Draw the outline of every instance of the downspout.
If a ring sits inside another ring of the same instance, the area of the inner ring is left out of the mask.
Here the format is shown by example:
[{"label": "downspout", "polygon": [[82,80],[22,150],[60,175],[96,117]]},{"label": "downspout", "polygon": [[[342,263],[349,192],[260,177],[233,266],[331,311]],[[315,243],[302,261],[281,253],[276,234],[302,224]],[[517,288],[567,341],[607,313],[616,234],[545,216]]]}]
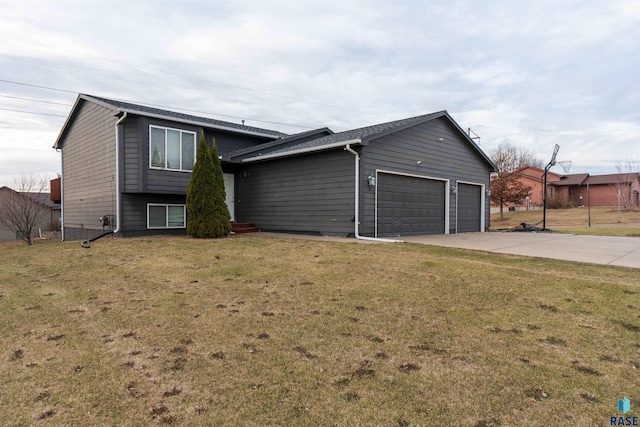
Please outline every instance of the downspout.
[{"label": "downspout", "polygon": [[60,204],[61,210],[60,215],[61,237],[61,241],[65,241],[64,220],[64,162],[64,151],[60,148],[61,154],[61,161],[60,188],[61,192],[60,197]]},{"label": "downspout", "polygon": [[116,189],[116,227],[113,231],[113,235],[119,232],[121,223],[120,213],[121,209],[120,182],[120,170],[119,147],[120,143],[119,132],[119,126],[127,117],[128,113],[124,112],[122,117],[117,121],[115,125],[116,147],[116,184],[115,182]]},{"label": "downspout", "polygon": [[354,155],[355,165],[355,232],[354,234],[356,239],[363,240],[392,243],[403,243],[403,241],[363,236],[359,235],[359,173],[359,169],[360,157],[358,153],[351,148],[350,144],[344,145],[344,149]]}]

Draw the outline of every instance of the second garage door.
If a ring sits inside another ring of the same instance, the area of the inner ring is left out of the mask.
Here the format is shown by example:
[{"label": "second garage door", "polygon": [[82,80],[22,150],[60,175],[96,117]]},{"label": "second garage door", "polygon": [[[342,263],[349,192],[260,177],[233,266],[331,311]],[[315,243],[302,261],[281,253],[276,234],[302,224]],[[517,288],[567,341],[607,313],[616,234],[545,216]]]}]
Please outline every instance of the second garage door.
[{"label": "second garage door", "polygon": [[458,207],[457,218],[457,222],[458,232],[477,232],[482,230],[481,217],[482,201],[481,197],[482,191],[482,187],[478,185],[460,183],[458,184],[457,203]]},{"label": "second garage door", "polygon": [[445,234],[445,213],[446,181],[385,173],[379,173],[377,189],[377,228],[379,236],[393,236],[431,234]]}]

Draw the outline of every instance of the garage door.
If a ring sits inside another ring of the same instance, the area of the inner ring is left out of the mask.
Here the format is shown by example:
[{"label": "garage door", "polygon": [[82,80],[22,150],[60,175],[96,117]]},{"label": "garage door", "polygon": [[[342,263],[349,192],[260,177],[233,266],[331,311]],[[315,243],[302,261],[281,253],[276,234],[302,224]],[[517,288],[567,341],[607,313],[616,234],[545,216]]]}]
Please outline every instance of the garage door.
[{"label": "garage door", "polygon": [[481,195],[482,186],[476,185],[458,183],[457,204],[458,205],[457,220],[458,232],[477,232],[482,230],[481,217],[482,204]]},{"label": "garage door", "polygon": [[385,173],[378,173],[377,206],[378,236],[416,235],[427,234],[443,234],[445,230],[445,194],[446,182],[437,180]]}]

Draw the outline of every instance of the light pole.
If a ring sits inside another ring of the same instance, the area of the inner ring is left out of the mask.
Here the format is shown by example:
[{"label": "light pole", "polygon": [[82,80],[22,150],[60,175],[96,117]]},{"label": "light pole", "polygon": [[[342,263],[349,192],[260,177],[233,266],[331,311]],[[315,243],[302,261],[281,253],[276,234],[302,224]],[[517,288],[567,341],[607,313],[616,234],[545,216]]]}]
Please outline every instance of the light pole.
[{"label": "light pole", "polygon": [[553,153],[552,157],[550,161],[546,166],[544,170],[543,179],[543,226],[542,231],[547,231],[546,226],[546,210],[547,188],[547,173],[550,168],[556,164],[556,157],[560,147],[556,143]]}]

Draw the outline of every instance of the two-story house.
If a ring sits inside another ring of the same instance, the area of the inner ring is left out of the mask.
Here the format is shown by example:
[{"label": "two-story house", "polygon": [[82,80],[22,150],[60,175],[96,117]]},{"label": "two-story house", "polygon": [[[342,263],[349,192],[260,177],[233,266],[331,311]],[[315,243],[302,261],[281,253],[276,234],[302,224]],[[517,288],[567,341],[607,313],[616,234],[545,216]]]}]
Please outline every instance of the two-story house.
[{"label": "two-story house", "polygon": [[484,231],[489,225],[489,174],[495,170],[493,163],[445,111],[395,121],[337,133],[324,128],[289,136],[280,132],[82,94],[77,99],[53,147],[62,152],[62,182],[61,186],[63,235],[64,240],[88,239],[107,229],[129,236],[172,233],[185,234],[188,217],[185,199],[200,133],[204,132],[208,144],[215,138],[225,178],[226,201],[233,221],[254,223],[263,230],[342,236],[373,237]]}]

